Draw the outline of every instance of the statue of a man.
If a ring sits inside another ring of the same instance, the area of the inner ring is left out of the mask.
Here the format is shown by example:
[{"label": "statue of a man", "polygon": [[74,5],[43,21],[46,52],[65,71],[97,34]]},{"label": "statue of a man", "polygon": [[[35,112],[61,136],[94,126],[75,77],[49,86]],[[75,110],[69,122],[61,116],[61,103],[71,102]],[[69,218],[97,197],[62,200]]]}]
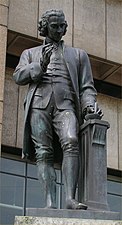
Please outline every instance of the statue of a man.
[{"label": "statue of a man", "polygon": [[[32,158],[34,150],[37,164],[39,177],[45,186],[46,194],[46,207],[51,208],[56,208],[56,176],[54,168],[54,151],[52,143],[53,141],[53,131],[57,134],[63,153],[63,158],[62,167],[64,178],[66,194],[66,209],[87,209],[87,206],[75,200],[75,196],[79,170],[79,142],[78,137],[79,131],[79,127],[82,123],[85,115],[89,113],[94,113],[94,107],[96,100],[96,91],[94,87],[91,69],[88,57],[85,51],[80,49],[66,46],[61,37],[66,34],[67,25],[63,11],[59,10],[49,10],[44,13],[39,23],[39,27],[40,35],[45,37],[44,43],[40,46],[25,50],[22,54],[18,65],[13,75],[15,82],[19,85],[25,85],[29,84],[29,89],[24,103],[25,107],[25,123],[23,153],[28,158]],[[97,110],[97,114],[101,114],[101,110]]]}]

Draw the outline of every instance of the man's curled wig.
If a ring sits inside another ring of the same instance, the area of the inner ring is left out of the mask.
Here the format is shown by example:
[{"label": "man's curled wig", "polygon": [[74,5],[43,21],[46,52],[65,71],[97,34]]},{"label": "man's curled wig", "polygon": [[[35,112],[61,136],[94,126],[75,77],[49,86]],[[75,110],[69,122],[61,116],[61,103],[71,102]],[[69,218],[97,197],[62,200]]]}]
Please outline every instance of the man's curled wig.
[{"label": "man's curled wig", "polygon": [[[63,16],[65,20],[65,16],[62,10],[49,10],[45,12],[42,16],[39,22],[39,26],[38,28],[40,36],[42,36],[46,37],[48,34],[48,29],[47,29],[49,18],[52,16],[59,16],[57,17]],[[65,29],[63,35],[64,36],[67,30],[67,25],[68,27],[67,21],[65,21]]]}]

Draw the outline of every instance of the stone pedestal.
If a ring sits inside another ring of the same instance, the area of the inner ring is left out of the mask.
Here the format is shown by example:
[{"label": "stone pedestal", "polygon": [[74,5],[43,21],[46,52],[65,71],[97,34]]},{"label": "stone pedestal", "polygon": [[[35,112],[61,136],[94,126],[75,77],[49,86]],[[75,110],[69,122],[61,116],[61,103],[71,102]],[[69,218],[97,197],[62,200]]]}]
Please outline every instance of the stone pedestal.
[{"label": "stone pedestal", "polygon": [[98,221],[94,220],[84,220],[80,219],[64,218],[61,219],[59,218],[40,217],[27,217],[29,216],[23,217],[18,216],[15,219],[15,221],[14,225],[122,225],[122,221],[116,221],[108,220],[110,221],[96,220]]},{"label": "stone pedestal", "polygon": [[120,214],[115,212],[95,210],[77,210],[59,209],[53,209],[35,208],[28,208],[26,211],[26,215],[29,216],[42,217],[59,218],[65,218],[70,219],[68,218],[82,219],[86,219],[103,220],[119,220],[120,218]]},{"label": "stone pedestal", "polygon": [[97,119],[91,119],[84,123],[81,127],[81,131],[80,135],[81,135],[80,141],[81,141],[80,145],[81,169],[79,183],[79,187],[78,191],[79,195],[79,201],[83,202],[88,205],[88,208],[100,210],[109,210],[109,208],[107,202],[107,160],[106,137],[107,129],[109,128],[109,124],[108,122]]},{"label": "stone pedestal", "polygon": [[28,216],[18,216],[15,218],[15,222],[14,225],[28,225],[26,224],[33,225],[115,225],[122,225],[122,221],[119,221],[120,217],[119,213],[112,212],[106,211],[101,211],[81,210],[71,210],[59,209],[61,210],[56,209],[52,209],[34,208],[28,208],[26,212],[26,215]]}]

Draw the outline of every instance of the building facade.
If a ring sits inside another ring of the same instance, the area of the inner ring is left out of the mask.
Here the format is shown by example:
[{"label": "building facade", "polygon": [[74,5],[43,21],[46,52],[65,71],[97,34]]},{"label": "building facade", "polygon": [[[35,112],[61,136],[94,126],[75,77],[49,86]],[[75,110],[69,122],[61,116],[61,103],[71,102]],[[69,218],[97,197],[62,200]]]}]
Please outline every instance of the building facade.
[{"label": "building facade", "polygon": [[[122,167],[122,79],[122,0],[46,0],[0,0],[0,89],[0,130],[1,162],[0,172],[1,174],[1,195],[0,204],[1,224],[12,224],[15,215],[26,215],[26,207],[43,207],[44,201],[42,191],[40,186],[37,177],[35,164],[23,161],[21,155],[23,128],[23,120],[24,116],[23,103],[28,86],[19,87],[15,84],[12,77],[13,72],[18,62],[20,55],[24,49],[41,45],[44,38],[39,36],[37,24],[43,12],[51,8],[58,9],[63,9],[68,23],[68,30],[64,40],[67,45],[84,49],[89,55],[91,63],[95,85],[98,93],[98,102],[104,113],[103,120],[110,122],[110,128],[107,134],[107,157],[108,179],[108,201],[111,210],[122,212],[122,179],[121,175]],[[57,174],[57,207],[62,208],[64,204],[65,193],[64,191],[62,174],[59,165],[55,165]]]}]

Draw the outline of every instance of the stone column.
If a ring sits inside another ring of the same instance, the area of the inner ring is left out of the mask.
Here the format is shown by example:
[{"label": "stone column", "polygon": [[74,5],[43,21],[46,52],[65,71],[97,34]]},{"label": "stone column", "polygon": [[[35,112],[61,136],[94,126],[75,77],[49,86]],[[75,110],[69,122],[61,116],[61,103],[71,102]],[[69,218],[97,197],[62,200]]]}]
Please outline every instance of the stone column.
[{"label": "stone column", "polygon": [[9,0],[0,0],[0,154],[1,152],[1,138],[2,126],[2,122],[3,106],[3,99],[4,87],[5,73],[5,69],[6,53],[7,37],[7,28],[8,18],[8,14]]},{"label": "stone column", "polygon": [[108,210],[107,197],[107,161],[106,136],[107,130],[109,127],[109,123],[105,121],[102,121],[98,119],[93,119],[89,120],[81,126],[81,146],[80,152],[81,160],[81,170],[79,182],[79,200],[87,204],[89,209],[102,210]]}]

